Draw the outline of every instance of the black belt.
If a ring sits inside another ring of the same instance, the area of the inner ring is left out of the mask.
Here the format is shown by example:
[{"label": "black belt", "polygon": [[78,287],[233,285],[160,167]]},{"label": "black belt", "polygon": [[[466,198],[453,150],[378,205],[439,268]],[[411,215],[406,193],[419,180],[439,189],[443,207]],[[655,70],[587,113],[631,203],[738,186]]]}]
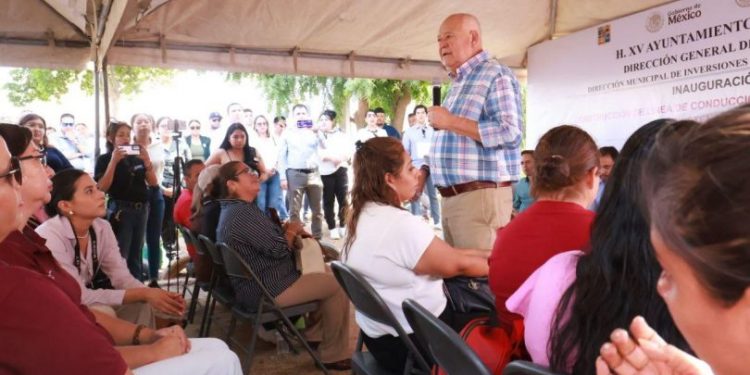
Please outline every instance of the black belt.
[{"label": "black belt", "polygon": [[307,174],[314,173],[317,171],[317,168],[299,169],[292,169],[290,168],[291,171],[301,173]]},{"label": "black belt", "polygon": [[138,202],[130,201],[118,200],[116,199],[112,201],[118,206],[121,207],[127,207],[137,209],[141,209],[145,207],[147,203],[148,202]]}]

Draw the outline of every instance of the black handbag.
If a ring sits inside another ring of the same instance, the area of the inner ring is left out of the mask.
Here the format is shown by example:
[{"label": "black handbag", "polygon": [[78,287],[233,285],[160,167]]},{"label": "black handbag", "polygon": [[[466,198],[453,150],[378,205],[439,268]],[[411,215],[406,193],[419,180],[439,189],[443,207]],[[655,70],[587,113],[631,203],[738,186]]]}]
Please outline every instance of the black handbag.
[{"label": "black handbag", "polygon": [[472,277],[460,276],[444,280],[444,292],[454,312],[465,313],[494,313],[495,309],[495,298],[489,287],[487,277]]}]

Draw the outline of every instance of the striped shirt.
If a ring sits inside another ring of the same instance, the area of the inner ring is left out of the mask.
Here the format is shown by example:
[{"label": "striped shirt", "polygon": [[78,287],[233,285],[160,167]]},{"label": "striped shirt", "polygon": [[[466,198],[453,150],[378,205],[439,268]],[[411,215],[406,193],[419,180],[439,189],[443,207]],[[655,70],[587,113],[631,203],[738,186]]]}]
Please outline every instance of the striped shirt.
[{"label": "striped shirt", "polygon": [[510,69],[489,58],[488,52],[482,51],[461,65],[451,77],[453,81],[443,105],[454,115],[478,122],[480,142],[453,132],[441,130],[435,132],[430,153],[430,171],[436,185],[445,187],[473,181],[491,181],[495,182],[518,181],[520,174],[520,147],[523,131],[523,122],[521,112],[521,96],[518,82]]},{"label": "striped shirt", "polygon": [[[282,229],[261,212],[257,205],[239,200],[221,200],[221,212],[217,229],[217,242],[224,242],[240,254],[249,265],[274,298],[279,295],[296,281],[301,276],[296,269],[293,253],[289,248]],[[251,310],[255,310],[263,294],[259,286],[250,280],[231,277],[231,282],[239,304]]]}]

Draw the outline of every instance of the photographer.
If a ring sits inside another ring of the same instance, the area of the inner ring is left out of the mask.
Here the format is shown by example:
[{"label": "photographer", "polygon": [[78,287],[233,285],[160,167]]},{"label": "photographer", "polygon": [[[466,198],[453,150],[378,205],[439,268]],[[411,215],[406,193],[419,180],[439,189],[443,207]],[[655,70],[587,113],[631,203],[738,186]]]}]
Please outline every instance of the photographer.
[{"label": "photographer", "polygon": [[106,134],[107,142],[107,152],[97,159],[94,178],[98,183],[99,189],[108,194],[109,198],[107,210],[107,217],[117,238],[118,245],[122,256],[126,261],[131,274],[137,279],[141,279],[143,275],[142,254],[148,211],[148,187],[157,185],[157,179],[150,159],[146,149],[131,145],[131,127],[127,123],[119,122],[110,124]]},{"label": "photographer", "polygon": [[148,288],[130,274],[124,260],[119,253],[115,236],[108,222],[100,218],[105,214],[104,193],[99,190],[91,177],[81,170],[69,169],[56,174],[53,178],[52,198],[45,208],[51,218],[35,230],[39,235],[47,240],[47,246],[64,269],[79,282],[82,292],[81,303],[134,323],[154,327],[154,320],[152,308],[169,315],[181,315],[184,310],[184,301],[179,294],[155,288]]}]

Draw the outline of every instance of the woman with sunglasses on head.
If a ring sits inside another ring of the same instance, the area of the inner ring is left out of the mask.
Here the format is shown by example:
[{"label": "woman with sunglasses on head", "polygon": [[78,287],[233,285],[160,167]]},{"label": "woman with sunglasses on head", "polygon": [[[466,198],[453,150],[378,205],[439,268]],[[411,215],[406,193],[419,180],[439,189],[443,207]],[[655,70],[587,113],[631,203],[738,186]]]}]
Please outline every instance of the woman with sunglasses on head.
[{"label": "woman with sunglasses on head", "polygon": [[258,137],[253,137],[254,145],[262,157],[267,168],[268,179],[261,183],[261,188],[258,197],[257,203],[260,209],[265,212],[267,208],[272,208],[276,210],[281,220],[284,221],[289,217],[283,200],[280,176],[277,169],[277,165],[279,148],[276,140],[271,136],[268,121],[265,116],[260,115],[255,118],[253,128]]},{"label": "woman with sunglasses on head", "polygon": [[[136,113],[130,118],[135,134],[133,143],[146,150],[158,183],[149,186],[147,191],[148,213],[145,230],[148,265],[148,270],[144,270],[144,276],[135,276],[141,280],[149,280],[149,286],[158,288],[158,273],[161,265],[162,253],[161,244],[162,228],[165,215],[165,200],[164,193],[160,185],[163,177],[166,157],[163,144],[157,140],[152,138],[152,132],[159,130],[151,115],[143,113]],[[164,123],[168,122],[169,118],[163,118],[159,120]]]},{"label": "woman with sunglasses on head", "polygon": [[[257,172],[241,162],[233,161],[221,166],[218,177],[214,183],[220,185],[222,192],[221,211],[217,232],[217,242],[224,242],[236,251],[250,266],[278,304],[283,307],[314,301],[320,301],[320,308],[312,314],[307,322],[308,340],[320,342],[319,350],[321,359],[328,370],[350,370],[349,329],[349,300],[331,273],[312,273],[301,275],[296,268],[292,250],[294,238],[299,235],[306,235],[300,222],[289,222],[282,227],[273,222],[253,203],[260,188]],[[258,285],[246,279],[230,278],[238,304],[253,310],[257,307],[263,292]]]},{"label": "woman with sunglasses on head", "polygon": [[663,269],[655,288],[666,304],[675,323],[700,360],[680,350],[665,340],[641,317],[635,318],[630,325],[629,333],[623,329],[615,329],[600,350],[600,356],[595,363],[597,374],[707,374],[728,375],[747,373],[750,354],[750,225],[750,146],[750,104],[725,112],[677,136],[661,132],[643,170],[641,179],[650,228],[650,237],[656,258]]},{"label": "woman with sunglasses on head", "polygon": [[190,159],[197,159],[203,161],[207,161],[210,155],[211,139],[208,137],[201,135],[201,124],[198,120],[194,119],[189,121],[188,126],[190,133],[185,139],[190,151],[191,157]]},{"label": "woman with sunglasses on head", "polygon": [[94,178],[98,183],[100,189],[108,194],[109,198],[108,204],[107,217],[115,233],[121,254],[126,260],[131,274],[138,279],[143,278],[142,249],[145,236],[148,208],[149,187],[158,185],[157,178],[147,150],[141,146],[136,150],[131,143],[131,127],[126,122],[111,123],[106,134],[107,141],[106,146],[107,152],[97,159]]},{"label": "woman with sunglasses on head", "polygon": [[32,134],[32,139],[36,147],[44,152],[47,159],[47,165],[52,168],[55,173],[65,169],[72,168],[71,164],[61,151],[54,147],[48,144],[48,141],[46,133],[46,122],[41,116],[31,113],[22,117],[19,121],[19,125],[29,129]]}]

